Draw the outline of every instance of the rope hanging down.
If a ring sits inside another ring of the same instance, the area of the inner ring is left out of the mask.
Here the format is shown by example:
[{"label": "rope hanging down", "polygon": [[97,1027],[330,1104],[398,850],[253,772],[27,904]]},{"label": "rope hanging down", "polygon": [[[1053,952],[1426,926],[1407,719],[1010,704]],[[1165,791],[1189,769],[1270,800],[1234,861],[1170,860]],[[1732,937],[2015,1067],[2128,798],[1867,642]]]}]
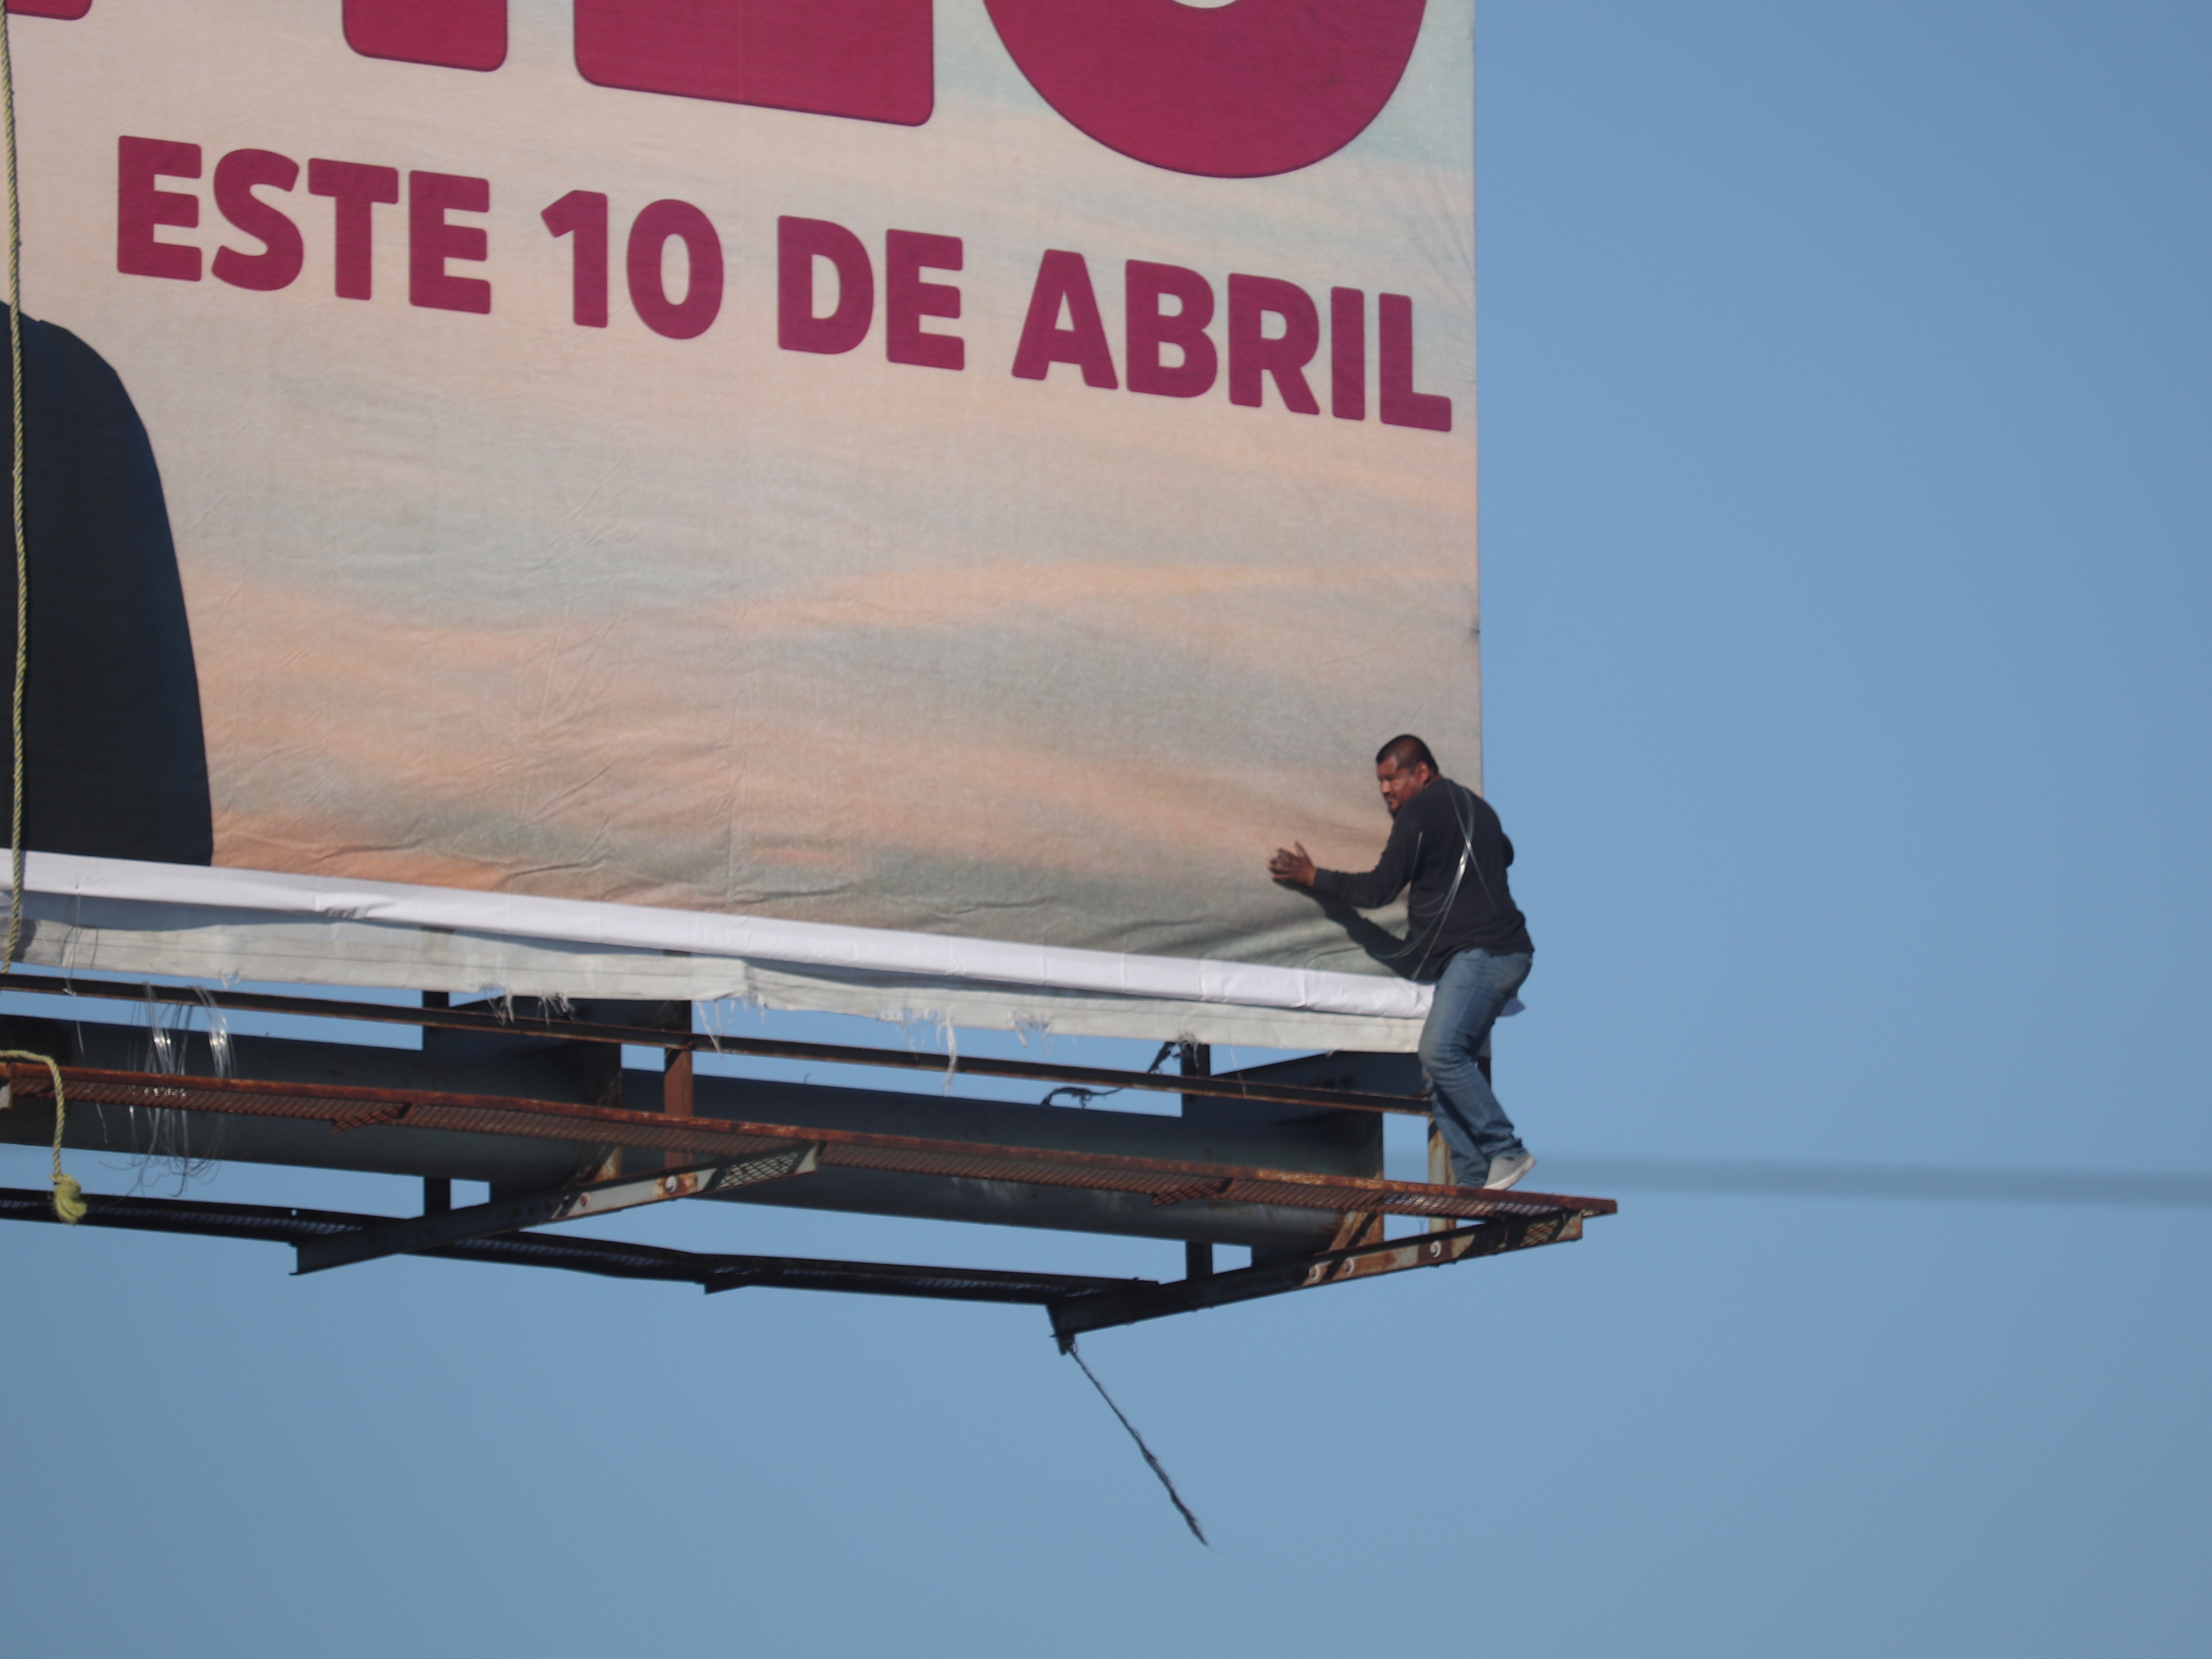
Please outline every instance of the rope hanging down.
[{"label": "rope hanging down", "polygon": [[[12,765],[9,910],[4,954],[0,954],[0,978],[12,971],[19,951],[25,874],[25,756],[24,710],[27,672],[28,574],[25,531],[26,460],[23,358],[21,319],[21,210],[10,28],[4,4],[0,4],[0,125],[4,125],[8,230],[8,313],[12,434],[11,502],[15,580],[15,646],[11,707]],[[0,1058],[40,1061],[52,1073],[55,1103],[53,1150],[54,1207],[60,1218],[74,1226],[88,1212],[80,1187],[62,1168],[61,1152],[65,1119],[65,1097],[59,1066],[52,1057],[27,1051],[4,1051]]]},{"label": "rope hanging down", "polygon": [[[0,1062],[20,1060],[43,1064],[50,1073],[55,1100],[55,1127],[52,1143],[53,1205],[58,1218],[74,1226],[89,1212],[79,1182],[64,1172],[61,1163],[63,1132],[65,1120],[65,1091],[60,1067],[52,1057],[27,1050],[0,1050]],[[13,1105],[13,1084],[0,1085],[0,1110]]]},{"label": "rope hanging down", "polygon": [[1064,1344],[1064,1351],[1073,1359],[1138,1448],[1149,1468],[1158,1480],[1190,1532],[1201,1545],[1211,1547],[1199,1521],[1180,1495],[1167,1471],[1127,1417],[1122,1412],[1081,1355],[1075,1340],[1071,1337]]}]

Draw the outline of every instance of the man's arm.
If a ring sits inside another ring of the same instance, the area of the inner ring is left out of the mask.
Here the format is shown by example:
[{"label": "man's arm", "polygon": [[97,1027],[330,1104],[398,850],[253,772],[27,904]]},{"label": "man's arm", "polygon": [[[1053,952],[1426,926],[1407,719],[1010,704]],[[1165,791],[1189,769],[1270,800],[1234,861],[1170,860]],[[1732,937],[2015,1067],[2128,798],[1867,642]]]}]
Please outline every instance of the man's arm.
[{"label": "man's arm", "polygon": [[1413,827],[1410,808],[1394,820],[1391,834],[1376,867],[1367,873],[1352,873],[1316,868],[1301,844],[1293,843],[1294,850],[1279,849],[1270,860],[1269,870],[1277,880],[1311,889],[1318,897],[1336,899],[1359,909],[1378,908],[1390,902],[1411,879],[1419,831]]}]

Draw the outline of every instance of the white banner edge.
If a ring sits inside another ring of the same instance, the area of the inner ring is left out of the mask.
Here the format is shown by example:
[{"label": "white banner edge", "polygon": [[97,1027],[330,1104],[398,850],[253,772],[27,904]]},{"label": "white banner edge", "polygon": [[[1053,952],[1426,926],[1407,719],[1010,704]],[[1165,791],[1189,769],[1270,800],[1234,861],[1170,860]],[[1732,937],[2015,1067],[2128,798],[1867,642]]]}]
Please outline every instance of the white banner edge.
[{"label": "white banner edge", "polygon": [[759,917],[212,866],[185,866],[33,851],[26,854],[25,889],[46,896],[148,902],[495,933],[579,945],[685,952],[757,963],[843,969],[1101,994],[1395,1019],[1421,1018],[1430,1003],[1430,987],[1397,978],[1192,958],[1148,956]]}]

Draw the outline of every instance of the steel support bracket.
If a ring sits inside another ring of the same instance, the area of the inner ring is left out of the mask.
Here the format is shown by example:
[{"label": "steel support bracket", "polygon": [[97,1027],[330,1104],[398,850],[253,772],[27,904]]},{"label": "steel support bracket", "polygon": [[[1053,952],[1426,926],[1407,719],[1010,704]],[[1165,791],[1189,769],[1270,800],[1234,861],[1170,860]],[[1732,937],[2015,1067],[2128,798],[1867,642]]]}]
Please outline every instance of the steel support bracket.
[{"label": "steel support bracket", "polygon": [[475,1238],[590,1217],[672,1200],[702,1196],[815,1170],[820,1148],[801,1144],[747,1158],[562,1188],[457,1210],[398,1219],[361,1230],[298,1242],[295,1274],[304,1274],[395,1255],[412,1253]]},{"label": "steel support bracket", "polygon": [[1397,1241],[1370,1243],[1299,1259],[1146,1287],[1078,1296],[1048,1304],[1054,1334],[1064,1353],[1078,1336],[1096,1330],[1397,1271],[1446,1265],[1467,1258],[1580,1239],[1583,1217],[1576,1212],[1544,1218],[1500,1219]]}]

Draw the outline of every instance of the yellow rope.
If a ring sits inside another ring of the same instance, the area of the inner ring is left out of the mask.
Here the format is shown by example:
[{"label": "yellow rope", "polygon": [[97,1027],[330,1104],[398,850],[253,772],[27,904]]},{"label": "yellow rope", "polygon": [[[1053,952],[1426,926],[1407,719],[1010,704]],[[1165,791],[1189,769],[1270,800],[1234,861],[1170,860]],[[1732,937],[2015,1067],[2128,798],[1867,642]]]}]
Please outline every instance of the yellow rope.
[{"label": "yellow rope", "polygon": [[[3,955],[0,955],[0,977],[11,972],[19,951],[24,884],[25,749],[23,719],[27,671],[28,576],[25,529],[24,369],[21,323],[21,212],[10,31],[4,3],[0,3],[0,112],[3,112],[8,216],[8,300],[12,439],[11,499],[15,576],[15,648],[11,711],[13,752],[9,925]],[[60,1067],[52,1057],[27,1051],[0,1051],[0,1060],[35,1060],[46,1066],[52,1078],[55,1103],[53,1151],[54,1208],[60,1218],[74,1226],[88,1211],[78,1182],[62,1170],[61,1154],[65,1120],[65,1094]]]},{"label": "yellow rope", "polygon": [[[52,1079],[55,1105],[55,1127],[52,1144],[54,1206],[58,1218],[73,1225],[84,1218],[88,1207],[77,1182],[64,1172],[60,1163],[66,1106],[65,1090],[60,1066],[52,1057],[27,1050],[0,1050],[0,1061],[36,1062],[46,1066]],[[13,1088],[10,1083],[3,1092],[12,1097]]]}]

